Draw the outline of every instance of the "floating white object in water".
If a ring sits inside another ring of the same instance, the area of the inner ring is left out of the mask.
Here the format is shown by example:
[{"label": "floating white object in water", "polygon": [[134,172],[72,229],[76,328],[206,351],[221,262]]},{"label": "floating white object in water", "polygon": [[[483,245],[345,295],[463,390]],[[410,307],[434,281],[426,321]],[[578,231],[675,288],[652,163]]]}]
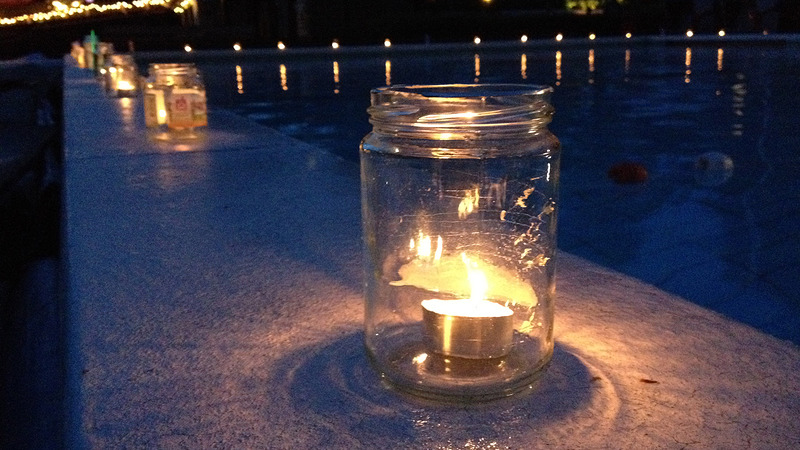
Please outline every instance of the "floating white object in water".
[{"label": "floating white object in water", "polygon": [[699,156],[695,162],[695,179],[700,185],[712,187],[722,185],[732,176],[734,168],[734,164],[731,157],[721,152],[708,152]]}]

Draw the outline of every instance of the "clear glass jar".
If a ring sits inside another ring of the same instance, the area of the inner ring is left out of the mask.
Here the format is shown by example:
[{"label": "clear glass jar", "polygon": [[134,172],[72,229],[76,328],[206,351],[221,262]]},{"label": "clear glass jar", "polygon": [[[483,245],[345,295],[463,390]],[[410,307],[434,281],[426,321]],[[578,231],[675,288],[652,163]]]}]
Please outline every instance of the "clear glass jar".
[{"label": "clear glass jar", "polygon": [[207,126],[206,92],[201,75],[193,64],[149,64],[149,76],[145,83],[144,94],[144,110],[146,126],[152,131],[155,138],[168,140],[175,139],[192,139],[201,136],[198,129]]},{"label": "clear glass jar", "polygon": [[106,62],[114,52],[114,48],[113,43],[107,42],[98,42],[96,46],[96,51],[95,64],[94,68],[97,74],[101,68],[105,66]]},{"label": "clear glass jar", "polygon": [[553,348],[557,196],[559,181],[560,142],[547,128],[553,113],[550,87],[523,85],[446,85],[438,86],[391,86],[371,91],[370,121],[374,129],[361,142],[362,216],[365,248],[365,344],[372,363],[394,387],[433,399],[479,401],[508,396],[531,385],[551,359]]},{"label": "clear glass jar", "polygon": [[110,95],[119,97],[136,96],[138,81],[138,70],[132,55],[113,54],[106,60],[106,64],[101,72],[103,76],[103,84],[106,90]]}]

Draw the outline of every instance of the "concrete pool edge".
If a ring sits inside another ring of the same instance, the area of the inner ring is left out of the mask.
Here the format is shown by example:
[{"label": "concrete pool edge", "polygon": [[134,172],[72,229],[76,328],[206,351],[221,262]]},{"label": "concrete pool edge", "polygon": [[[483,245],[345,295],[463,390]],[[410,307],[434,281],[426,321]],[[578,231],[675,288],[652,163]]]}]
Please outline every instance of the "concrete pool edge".
[{"label": "concrete pool edge", "polygon": [[[361,327],[359,202],[356,168],[324,152],[228,113],[212,111],[208,141],[187,150],[154,145],[145,138],[137,104],[106,98],[87,73],[71,68],[65,69],[66,248],[68,329],[67,447],[261,445],[312,447],[326,443],[333,447],[399,442],[409,445],[461,445],[482,438],[512,447],[533,442],[570,447],[599,445],[667,447],[690,442],[702,447],[735,447],[757,435],[761,446],[774,448],[798,442],[800,429],[795,419],[800,406],[800,349],[630,278],[564,253],[559,262],[556,338],[560,350],[543,388],[529,397],[477,410],[451,410],[417,403],[381,389],[375,379],[359,371],[361,348],[352,348]],[[387,425],[381,434],[362,424]],[[548,412],[535,407],[536,401],[554,407]]]}]

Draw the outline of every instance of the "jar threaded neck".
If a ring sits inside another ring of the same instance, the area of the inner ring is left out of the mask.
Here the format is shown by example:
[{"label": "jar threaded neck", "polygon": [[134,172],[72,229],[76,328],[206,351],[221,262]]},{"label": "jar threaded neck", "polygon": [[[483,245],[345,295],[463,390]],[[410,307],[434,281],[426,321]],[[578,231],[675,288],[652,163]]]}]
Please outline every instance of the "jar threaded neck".
[{"label": "jar threaded neck", "polygon": [[463,85],[401,85],[378,88],[371,91],[370,122],[376,132],[411,137],[433,138],[438,134],[450,139],[493,137],[534,133],[545,127],[551,120],[554,110],[549,101],[553,89],[545,86],[508,84]]}]

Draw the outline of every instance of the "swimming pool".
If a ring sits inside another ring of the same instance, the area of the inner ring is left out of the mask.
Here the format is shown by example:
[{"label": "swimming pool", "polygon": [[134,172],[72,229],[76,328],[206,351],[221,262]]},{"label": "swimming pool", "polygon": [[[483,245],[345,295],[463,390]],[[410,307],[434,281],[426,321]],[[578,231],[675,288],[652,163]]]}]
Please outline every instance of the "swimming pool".
[{"label": "swimming pool", "polygon": [[[366,112],[370,88],[388,84],[502,82],[548,84],[555,87],[553,103],[557,110],[551,128],[563,143],[559,248],[651,283],[778,337],[800,343],[800,145],[795,111],[800,101],[800,46],[775,39],[744,42],[709,40],[586,42],[545,45],[449,46],[440,48],[343,53],[329,51],[293,56],[286,54],[196,61],[204,74],[212,107],[227,108],[294,137],[317,145],[356,163],[359,140],[370,130]],[[609,180],[608,169],[621,161],[633,161],[646,167],[649,176],[645,183],[621,185]]]}]

